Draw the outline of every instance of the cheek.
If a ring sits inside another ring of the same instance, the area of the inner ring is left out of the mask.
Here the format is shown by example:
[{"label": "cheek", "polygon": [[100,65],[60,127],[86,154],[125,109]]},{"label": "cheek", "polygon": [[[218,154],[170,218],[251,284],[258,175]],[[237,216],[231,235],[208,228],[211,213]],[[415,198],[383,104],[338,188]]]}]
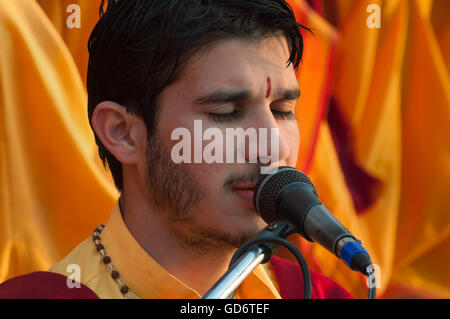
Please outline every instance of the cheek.
[{"label": "cheek", "polygon": [[293,135],[294,139],[295,147],[295,153],[297,157],[299,151],[300,145],[300,139],[301,139],[299,130],[297,129],[296,129]]},{"label": "cheek", "polygon": [[296,164],[299,152],[300,144],[300,133],[297,125],[292,125],[287,131],[285,137],[286,135],[286,141],[288,145],[289,151],[288,164],[291,166],[295,166]]},{"label": "cheek", "polygon": [[140,177],[144,177],[146,172],[147,164],[147,129],[144,123],[142,122],[134,132],[135,132],[135,137],[134,135],[136,145],[137,155],[137,163],[136,168],[138,171],[138,176]]}]

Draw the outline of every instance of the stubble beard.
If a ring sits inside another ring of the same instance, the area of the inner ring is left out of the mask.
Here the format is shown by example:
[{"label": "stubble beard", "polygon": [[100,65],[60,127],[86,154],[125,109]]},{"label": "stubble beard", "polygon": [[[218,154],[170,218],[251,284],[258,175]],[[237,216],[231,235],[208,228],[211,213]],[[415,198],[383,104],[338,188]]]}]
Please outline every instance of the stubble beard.
[{"label": "stubble beard", "polygon": [[185,164],[175,164],[170,157],[170,151],[164,146],[160,137],[155,133],[147,140],[147,178],[151,196],[150,203],[167,218],[170,229],[177,239],[179,245],[198,255],[223,254],[227,251],[233,251],[238,248],[259,230],[255,229],[244,233],[232,234],[218,231],[212,228],[199,224],[196,218],[196,214],[208,214],[208,211],[198,211],[199,205],[208,194],[192,174]]}]

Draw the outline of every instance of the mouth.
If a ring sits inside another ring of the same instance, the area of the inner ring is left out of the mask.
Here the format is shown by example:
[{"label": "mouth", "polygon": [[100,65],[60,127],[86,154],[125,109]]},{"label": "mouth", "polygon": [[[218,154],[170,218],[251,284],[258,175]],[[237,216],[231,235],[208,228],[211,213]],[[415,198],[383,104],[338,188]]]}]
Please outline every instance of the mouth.
[{"label": "mouth", "polygon": [[232,186],[231,188],[234,193],[248,206],[251,206],[253,209],[253,196],[255,188],[256,183],[251,183],[253,184],[237,184]]}]

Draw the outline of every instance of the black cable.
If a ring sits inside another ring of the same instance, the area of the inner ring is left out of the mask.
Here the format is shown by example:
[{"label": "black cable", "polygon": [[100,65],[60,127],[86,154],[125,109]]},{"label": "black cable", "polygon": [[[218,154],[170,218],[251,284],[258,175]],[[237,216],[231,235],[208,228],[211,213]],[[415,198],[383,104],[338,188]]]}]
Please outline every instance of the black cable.
[{"label": "black cable", "polygon": [[[242,245],[235,253],[230,261],[229,268],[248,250],[252,247],[269,242],[278,244],[288,249],[295,257],[297,261],[301,268],[304,280],[304,299],[311,299],[311,279],[309,269],[305,260],[303,256],[296,246],[291,243],[283,238],[265,235],[251,239]],[[376,284],[371,280],[375,280],[375,269],[372,264],[368,268],[367,274],[369,282],[369,288],[368,299],[376,299]],[[268,254],[271,256],[269,247],[263,246],[262,248],[268,250]]]},{"label": "black cable", "polygon": [[376,299],[376,287],[371,287],[370,286],[369,291],[368,299]]},{"label": "black cable", "polygon": [[372,282],[372,278],[375,282],[375,269],[373,265],[369,265],[371,266],[368,266],[368,270],[367,273],[369,285],[369,290],[368,299],[376,299],[376,283],[374,282]]},{"label": "black cable", "polygon": [[268,236],[261,236],[255,239],[251,239],[242,245],[235,253],[232,258],[230,262],[230,267],[234,265],[235,261],[239,258],[250,248],[258,244],[270,242],[271,243],[275,243],[283,246],[289,250],[295,257],[302,270],[304,285],[304,299],[311,299],[311,278],[308,266],[303,256],[296,246],[291,243],[283,238]]}]

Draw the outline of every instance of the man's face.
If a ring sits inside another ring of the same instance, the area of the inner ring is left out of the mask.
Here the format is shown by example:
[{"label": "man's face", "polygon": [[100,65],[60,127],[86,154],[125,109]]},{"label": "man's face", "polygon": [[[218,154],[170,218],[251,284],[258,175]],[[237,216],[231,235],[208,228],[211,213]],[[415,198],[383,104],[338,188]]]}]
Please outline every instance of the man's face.
[{"label": "man's face", "polygon": [[[254,42],[236,39],[222,41],[191,60],[180,79],[163,91],[160,97],[161,110],[155,134],[149,138],[147,156],[139,166],[146,168],[149,203],[161,211],[161,217],[167,219],[167,224],[183,243],[201,253],[216,248],[237,247],[267,225],[252,207],[252,189],[259,178],[261,162],[257,164],[247,163],[252,159],[260,159],[261,153],[250,152],[249,147],[245,148],[245,163],[226,163],[226,154],[231,151],[229,142],[226,138],[226,128],[267,129],[267,137],[258,136],[258,143],[266,143],[269,154],[271,150],[271,128],[279,128],[279,162],[266,164],[272,166],[295,166],[299,144],[299,130],[293,113],[298,93],[297,81],[292,67],[286,67],[289,53],[286,41],[280,37],[271,37]],[[223,163],[205,163],[202,151],[212,140],[203,140],[200,149],[194,145],[194,120],[201,120],[203,132],[209,128],[219,128],[223,137]],[[186,128],[192,137],[185,145],[190,144],[192,163],[175,164],[171,155],[172,148],[181,141],[170,139],[176,128]],[[196,152],[200,152],[201,163],[193,163]],[[237,152],[235,140],[234,152]]]}]

